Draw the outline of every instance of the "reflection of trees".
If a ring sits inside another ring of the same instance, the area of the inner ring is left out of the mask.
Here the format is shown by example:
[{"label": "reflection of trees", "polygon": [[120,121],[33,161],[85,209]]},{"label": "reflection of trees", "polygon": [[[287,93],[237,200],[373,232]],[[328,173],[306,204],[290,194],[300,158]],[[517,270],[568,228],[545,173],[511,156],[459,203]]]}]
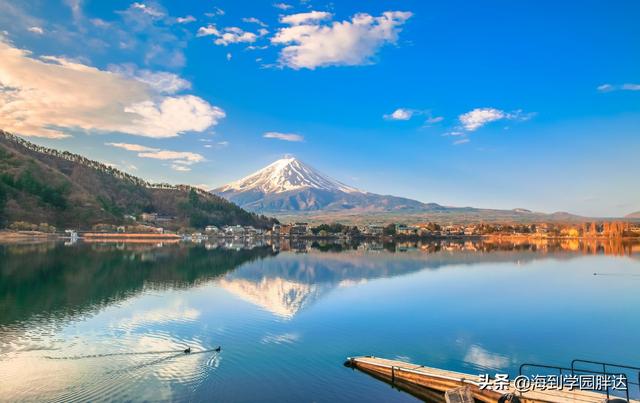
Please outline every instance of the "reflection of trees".
[{"label": "reflection of trees", "polygon": [[451,265],[521,261],[525,262],[550,257],[566,259],[584,254],[630,255],[636,258],[640,257],[640,244],[624,242],[618,239],[587,240],[514,238],[509,239],[461,240],[441,240],[430,242],[385,243],[369,242],[341,245],[323,242],[292,246],[284,243],[273,249],[311,252],[304,254],[284,253],[279,259],[269,259],[253,264],[243,264],[273,254],[271,246],[233,250],[220,248],[212,250],[188,245],[163,245],[101,244],[66,247],[51,243],[0,247],[0,326],[24,321],[38,314],[67,316],[95,310],[148,289],[159,289],[189,287],[224,276],[224,280],[256,301],[267,296],[272,301],[297,301],[296,306],[307,304],[312,298],[305,298],[306,293],[317,297],[335,287],[383,277],[397,276],[425,269],[437,269]]},{"label": "reflection of trees", "polygon": [[85,245],[74,247],[29,245],[25,247],[0,247],[0,325],[25,320],[36,314],[71,315],[94,310],[140,292],[144,289],[158,289],[190,287],[219,277],[248,261],[273,254],[270,248],[259,248],[251,250],[207,250],[201,247],[174,245],[156,249],[142,248],[131,250],[108,247],[95,248]]},{"label": "reflection of trees", "polygon": [[626,255],[632,255],[640,253],[640,242],[636,241],[617,238],[587,239],[518,237],[490,237],[492,238],[465,240],[464,239],[450,240],[391,242],[382,244],[366,242],[361,244],[342,245],[341,247],[330,246],[314,243],[310,246],[320,251],[338,251],[342,249],[360,248],[367,249],[378,249],[383,248],[390,252],[398,252],[417,251],[430,253],[462,251],[471,252],[525,252],[548,253],[569,252],[583,254]]}]

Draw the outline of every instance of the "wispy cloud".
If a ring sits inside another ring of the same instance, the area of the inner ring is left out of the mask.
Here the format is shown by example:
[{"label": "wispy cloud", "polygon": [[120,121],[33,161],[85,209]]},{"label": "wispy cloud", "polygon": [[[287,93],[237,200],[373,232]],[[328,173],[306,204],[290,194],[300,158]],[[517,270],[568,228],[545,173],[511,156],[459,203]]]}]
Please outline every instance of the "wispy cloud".
[{"label": "wispy cloud", "polygon": [[44,34],[44,30],[41,27],[37,26],[31,26],[33,27],[29,27],[28,30],[30,32],[40,35]]},{"label": "wispy cloud", "polygon": [[[145,64],[157,64],[172,68],[178,68],[186,65],[186,57],[183,50],[186,46],[186,40],[179,38],[185,36],[179,33],[185,31],[172,29],[178,19],[169,15],[167,11],[159,2],[152,0],[144,2],[134,2],[126,9],[114,12],[121,17],[121,21],[115,21],[102,29],[109,29],[108,34],[102,33],[99,38],[113,43],[106,45],[109,50],[117,48],[127,51],[133,51],[144,56]],[[190,16],[178,18],[188,18]]]},{"label": "wispy cloud", "polygon": [[191,15],[188,15],[184,17],[177,17],[175,21],[181,24],[185,24],[197,21],[195,17]]},{"label": "wispy cloud", "polygon": [[280,2],[281,3],[274,3],[273,6],[281,10],[287,10],[292,8],[293,6],[289,4]]},{"label": "wispy cloud", "polygon": [[141,158],[147,158],[167,161],[171,161],[171,168],[177,171],[186,172],[191,170],[190,165],[205,161],[205,157],[197,153],[190,152],[166,150],[137,144],[125,143],[105,143],[105,145],[111,146],[123,149],[128,151],[137,152],[137,156]]},{"label": "wispy cloud", "polygon": [[508,112],[494,108],[476,108],[459,116],[459,121],[463,129],[470,132],[478,129],[491,122],[502,120],[517,120],[522,121],[530,119],[534,115],[531,113],[523,113],[523,111],[519,110]]},{"label": "wispy cloud", "polygon": [[265,28],[269,26],[268,25],[259,19],[254,17],[246,17],[241,20],[244,22],[249,23],[253,23]]},{"label": "wispy cloud", "polygon": [[627,83],[616,85],[610,84],[606,83],[608,84],[603,84],[597,87],[597,90],[600,92],[622,91],[640,91],[640,84],[632,83]]},{"label": "wispy cloud", "polygon": [[426,119],[425,123],[428,124],[435,124],[443,121],[445,117],[441,116],[434,116]]},{"label": "wispy cloud", "polygon": [[165,12],[162,10],[154,6],[148,5],[144,3],[140,2],[136,2],[132,3],[131,8],[140,10],[142,12],[152,17],[157,18],[161,18],[165,16]]},{"label": "wispy cloud", "polygon": [[398,108],[390,114],[386,114],[382,116],[386,120],[397,121],[407,121],[417,116],[427,116],[423,127],[428,127],[444,120],[444,117],[440,116],[433,116],[430,110],[426,110],[406,108]]},{"label": "wispy cloud", "polygon": [[304,137],[301,135],[293,133],[268,132],[266,132],[263,136],[264,138],[277,139],[285,141],[296,142],[300,142],[304,141]]},{"label": "wispy cloud", "polygon": [[268,34],[267,30],[262,28],[258,30],[258,33],[249,32],[237,27],[229,27],[218,29],[215,24],[211,24],[199,28],[196,35],[199,37],[212,36],[216,37],[214,43],[218,45],[227,46],[231,44],[242,43],[253,43],[259,38]]},{"label": "wispy cloud", "polygon": [[170,160],[179,163],[188,165],[204,161],[205,160],[203,156],[197,153],[189,152],[185,152],[166,150],[155,150],[153,151],[147,151],[139,153],[138,156],[142,158],[148,158],[162,160]]},{"label": "wispy cloud", "polygon": [[324,12],[312,11],[312,12],[288,15],[281,18],[281,22],[291,25],[279,29],[271,40],[272,44],[284,46],[279,55],[279,65],[296,69],[313,69],[326,66],[351,66],[369,64],[373,62],[372,58],[383,45],[396,43],[402,26],[412,15],[412,12],[388,11],[377,17],[364,13],[355,14],[350,20],[340,21],[329,21],[331,14]]},{"label": "wispy cloud", "polygon": [[[469,135],[484,126],[492,122],[503,120],[520,121],[525,121],[530,119],[536,114],[532,113],[525,113],[521,110],[517,110],[509,112],[494,108],[476,108],[468,112],[462,114],[458,116],[458,122],[460,123],[443,134],[444,136],[457,138],[451,143],[454,145],[462,145],[470,142]],[[443,120],[440,116],[426,120],[436,123]]]},{"label": "wispy cloud", "polygon": [[332,19],[332,14],[328,12],[312,11],[308,12],[282,16],[279,21],[284,24],[293,25],[310,24],[314,24],[324,20]]},{"label": "wispy cloud", "polygon": [[105,143],[105,145],[111,146],[123,149],[128,151],[143,152],[159,151],[159,149],[141,145],[137,144],[125,143]]},{"label": "wispy cloud", "polygon": [[218,7],[215,7],[213,11],[205,13],[205,16],[209,17],[213,17],[225,15],[225,11],[222,9]]},{"label": "wispy cloud", "polygon": [[185,90],[191,89],[191,83],[188,81],[173,73],[158,71],[152,71],[145,69],[139,69],[133,64],[123,64],[119,65],[109,65],[108,70],[125,77],[135,79],[148,85],[159,93],[173,94]]}]

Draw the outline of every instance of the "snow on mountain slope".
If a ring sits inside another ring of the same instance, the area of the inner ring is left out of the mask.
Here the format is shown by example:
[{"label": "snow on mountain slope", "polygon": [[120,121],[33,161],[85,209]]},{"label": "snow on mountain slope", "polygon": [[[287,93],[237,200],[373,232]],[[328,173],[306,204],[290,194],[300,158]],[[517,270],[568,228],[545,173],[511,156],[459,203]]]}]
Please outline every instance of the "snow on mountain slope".
[{"label": "snow on mountain slope", "polygon": [[546,219],[551,220],[570,220],[578,217],[565,213],[544,214],[523,209],[505,210],[442,206],[436,203],[426,203],[406,198],[388,195],[382,195],[359,190],[324,175],[296,158],[283,158],[244,178],[210,191],[248,210],[263,214],[288,216],[317,214],[324,215],[328,213],[335,214],[359,215],[384,213],[401,214],[417,214],[424,218],[427,214],[450,223],[455,220],[467,221],[472,217],[476,220],[500,220],[507,221],[522,220],[537,221]]},{"label": "snow on mountain slope", "polygon": [[309,188],[318,189],[331,192],[338,191],[349,193],[364,193],[355,188],[346,185],[325,176],[313,168],[295,158],[291,157],[278,160],[264,168],[244,178],[217,189],[217,193],[231,192],[258,191],[266,193],[279,193],[305,189]]},{"label": "snow on mountain slope", "polygon": [[368,193],[342,183],[326,176],[296,158],[283,158],[244,178],[211,191],[249,210],[264,213],[320,211],[395,211],[406,210],[415,211],[430,207],[418,201],[390,196],[385,196]]}]

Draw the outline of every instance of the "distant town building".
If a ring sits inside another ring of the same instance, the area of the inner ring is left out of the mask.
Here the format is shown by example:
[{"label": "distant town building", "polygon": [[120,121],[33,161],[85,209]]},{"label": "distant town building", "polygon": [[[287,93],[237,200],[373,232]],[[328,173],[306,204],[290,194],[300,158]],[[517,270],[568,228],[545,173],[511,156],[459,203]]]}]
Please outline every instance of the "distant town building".
[{"label": "distant town building", "polygon": [[396,224],[396,234],[400,236],[411,236],[416,235],[417,231],[417,228],[412,226],[408,226],[404,224]]},{"label": "distant town building", "polygon": [[252,226],[245,226],[244,229],[244,236],[249,237],[255,237],[257,234],[258,236],[258,231]]},{"label": "distant town building", "polygon": [[280,233],[279,231],[280,237],[285,237],[285,238],[290,236],[290,232],[292,227],[292,225],[288,224],[284,224],[280,226]]},{"label": "distant town building", "polygon": [[245,228],[239,225],[235,225],[237,226],[229,226],[225,227],[225,235],[228,236],[236,238],[239,237],[243,237],[245,234]]},{"label": "distant town building", "polygon": [[281,232],[281,225],[279,224],[273,224],[271,232],[271,235],[274,237],[279,237]]},{"label": "distant town building", "polygon": [[219,232],[219,228],[217,226],[213,225],[209,225],[205,227],[205,232],[208,233],[217,233]]},{"label": "distant town building", "polygon": [[154,222],[157,220],[158,216],[158,214],[156,213],[142,213],[140,216],[141,221],[150,222]]},{"label": "distant town building", "polygon": [[363,232],[368,235],[377,236],[379,236],[383,234],[384,230],[384,226],[380,225],[372,224],[365,227]]},{"label": "distant town building", "polygon": [[291,237],[295,237],[304,236],[307,234],[308,226],[308,224],[304,222],[296,222],[291,228],[289,233]]}]

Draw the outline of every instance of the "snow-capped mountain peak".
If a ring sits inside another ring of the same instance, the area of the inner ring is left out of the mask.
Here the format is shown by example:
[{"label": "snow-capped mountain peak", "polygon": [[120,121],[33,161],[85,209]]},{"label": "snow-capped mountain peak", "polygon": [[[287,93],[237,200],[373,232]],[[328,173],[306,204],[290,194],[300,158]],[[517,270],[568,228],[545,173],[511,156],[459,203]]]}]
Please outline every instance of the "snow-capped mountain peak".
[{"label": "snow-capped mountain peak", "polygon": [[372,212],[395,211],[420,211],[429,206],[418,201],[390,196],[385,196],[366,192],[344,184],[328,177],[298,159],[290,157],[278,160],[249,176],[211,191],[215,194],[225,198],[250,211],[263,213],[328,211]]},{"label": "snow-capped mountain peak", "polygon": [[305,189],[317,189],[332,192],[338,191],[348,193],[364,193],[359,190],[332,179],[324,175],[308,165],[293,157],[289,157],[280,159],[260,170],[246,177],[219,188],[217,192],[243,192],[251,190],[271,194],[287,192]]}]

